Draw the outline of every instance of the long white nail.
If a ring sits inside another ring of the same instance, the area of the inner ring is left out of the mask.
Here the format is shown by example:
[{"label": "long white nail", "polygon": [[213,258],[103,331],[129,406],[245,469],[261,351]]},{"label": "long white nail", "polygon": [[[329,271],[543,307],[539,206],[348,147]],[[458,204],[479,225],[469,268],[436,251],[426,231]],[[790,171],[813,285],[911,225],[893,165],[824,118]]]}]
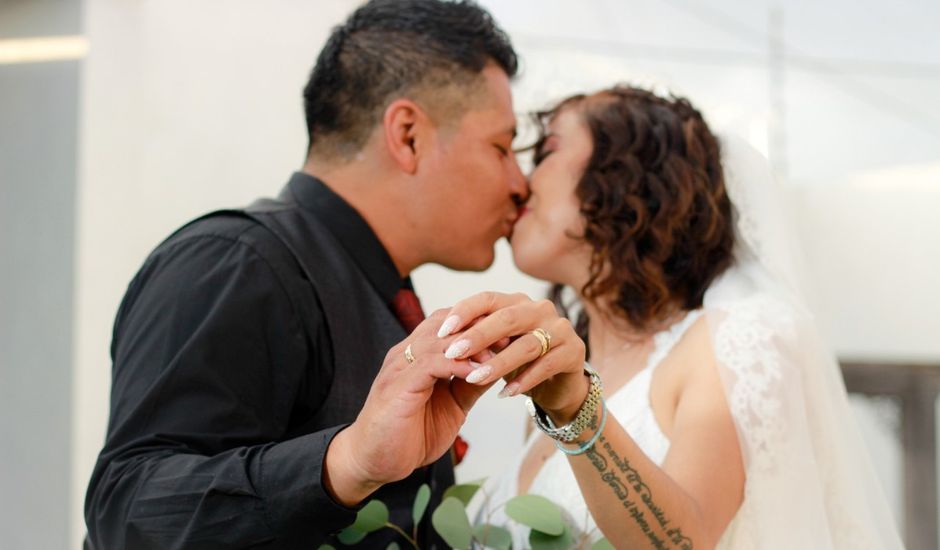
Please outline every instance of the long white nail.
[{"label": "long white nail", "polygon": [[465,380],[469,383],[477,384],[483,381],[490,375],[492,371],[492,366],[486,365],[475,370],[468,375]]},{"label": "long white nail", "polygon": [[467,353],[470,348],[471,342],[466,339],[462,339],[451,344],[445,352],[445,358],[450,359],[460,358]]},{"label": "long white nail", "polygon": [[515,396],[517,393],[520,386],[518,383],[512,382],[514,383],[507,384],[497,395],[498,398],[501,399],[508,397]]},{"label": "long white nail", "polygon": [[441,338],[451,335],[459,324],[460,320],[458,316],[452,315],[446,318],[446,319],[440,328],[437,334],[438,337]]}]

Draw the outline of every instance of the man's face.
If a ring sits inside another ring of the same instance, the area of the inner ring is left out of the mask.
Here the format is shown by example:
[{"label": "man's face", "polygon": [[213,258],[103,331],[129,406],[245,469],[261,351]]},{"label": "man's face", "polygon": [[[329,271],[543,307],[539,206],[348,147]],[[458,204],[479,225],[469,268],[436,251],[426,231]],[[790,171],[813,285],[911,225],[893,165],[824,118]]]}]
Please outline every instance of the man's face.
[{"label": "man's face", "polygon": [[428,235],[428,260],[456,270],[485,270],[494,261],[494,245],[499,238],[509,236],[517,216],[517,201],[527,196],[527,184],[511,149],[516,127],[508,76],[496,65],[488,65],[482,72],[485,84],[471,107],[462,114],[459,121],[439,125],[427,162],[421,168],[427,194],[424,198]]}]

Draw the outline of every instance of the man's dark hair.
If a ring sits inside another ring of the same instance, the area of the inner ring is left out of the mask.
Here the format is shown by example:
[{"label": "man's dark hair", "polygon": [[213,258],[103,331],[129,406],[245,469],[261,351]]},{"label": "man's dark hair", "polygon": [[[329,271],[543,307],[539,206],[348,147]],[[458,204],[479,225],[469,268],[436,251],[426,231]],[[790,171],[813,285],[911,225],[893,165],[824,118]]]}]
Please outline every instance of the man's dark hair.
[{"label": "man's dark hair", "polygon": [[517,57],[508,37],[497,25],[489,13],[471,1],[450,2],[438,0],[372,0],[356,10],[343,25],[334,28],[319,57],[304,91],[304,105],[311,150],[315,145],[329,155],[348,157],[361,150],[388,103],[397,96],[407,96],[415,100],[462,102],[463,97],[446,97],[443,88],[450,87],[464,96],[472,95],[474,82],[480,81],[480,73],[488,62],[494,62],[512,78],[517,72]]}]

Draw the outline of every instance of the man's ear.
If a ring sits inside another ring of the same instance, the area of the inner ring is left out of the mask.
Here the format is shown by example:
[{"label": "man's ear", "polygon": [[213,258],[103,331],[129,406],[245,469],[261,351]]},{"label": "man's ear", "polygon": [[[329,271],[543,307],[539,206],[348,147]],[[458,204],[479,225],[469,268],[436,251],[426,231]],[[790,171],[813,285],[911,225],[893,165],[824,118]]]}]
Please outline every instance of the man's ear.
[{"label": "man's ear", "polygon": [[390,156],[394,160],[401,170],[409,174],[414,174],[417,170],[419,152],[418,141],[423,129],[426,129],[429,120],[425,112],[413,101],[406,99],[398,99],[391,103],[385,111],[383,119],[384,138],[386,147]]}]

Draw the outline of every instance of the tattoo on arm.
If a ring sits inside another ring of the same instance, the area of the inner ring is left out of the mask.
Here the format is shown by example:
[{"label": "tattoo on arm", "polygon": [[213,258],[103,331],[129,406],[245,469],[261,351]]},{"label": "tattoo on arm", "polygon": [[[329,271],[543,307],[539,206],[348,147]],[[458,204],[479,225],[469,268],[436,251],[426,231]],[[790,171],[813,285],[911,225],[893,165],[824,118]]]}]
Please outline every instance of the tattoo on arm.
[{"label": "tattoo on arm", "polygon": [[[655,504],[651,490],[643,480],[638,471],[630,464],[629,460],[620,457],[607,439],[602,434],[594,446],[585,453],[586,456],[605,482],[620,501],[623,507],[637,524],[649,541],[652,547],[661,550],[676,548],[680,550],[693,550],[693,541],[685,535],[678,526],[672,527],[663,510]],[[598,418],[595,414],[590,426],[596,430]],[[642,502],[645,511],[639,506]]]}]

